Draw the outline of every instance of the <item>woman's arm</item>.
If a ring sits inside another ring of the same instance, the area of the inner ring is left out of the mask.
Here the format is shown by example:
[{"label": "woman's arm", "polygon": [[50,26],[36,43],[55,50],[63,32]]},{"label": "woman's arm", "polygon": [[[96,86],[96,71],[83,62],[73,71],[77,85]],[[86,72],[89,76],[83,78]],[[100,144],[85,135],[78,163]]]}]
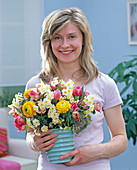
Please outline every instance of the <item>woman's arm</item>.
[{"label": "woman's arm", "polygon": [[109,128],[111,133],[111,139],[109,142],[101,144],[91,145],[81,146],[83,147],[78,148],[73,151],[66,154],[60,157],[60,159],[64,159],[68,157],[74,156],[74,157],[69,163],[65,163],[68,165],[72,165],[84,163],[88,163],[94,160],[101,158],[111,158],[116,156],[120,154],[126,150],[127,146],[127,139],[126,135],[125,126],[123,118],[121,109],[121,105],[117,105],[117,106],[110,108],[104,111],[105,117]]},{"label": "woman's arm", "polygon": [[107,158],[111,158],[117,156],[126,150],[128,145],[127,142],[127,138],[126,134],[125,125],[121,109],[121,105],[119,105],[112,108],[105,110],[104,112],[106,120],[107,123],[110,130],[111,136],[111,140],[108,142],[104,144],[105,152],[105,156],[106,154]]},{"label": "woman's arm", "polygon": [[48,134],[52,133],[52,130],[48,130],[47,132],[40,132],[41,135],[40,136],[36,136],[34,133],[33,129],[29,127],[28,128],[28,129],[26,141],[28,145],[32,150],[37,151],[42,151],[42,152],[46,151],[50,149],[54,146],[54,142],[58,139],[56,137],[57,135],[58,134],[53,134],[46,136]]}]

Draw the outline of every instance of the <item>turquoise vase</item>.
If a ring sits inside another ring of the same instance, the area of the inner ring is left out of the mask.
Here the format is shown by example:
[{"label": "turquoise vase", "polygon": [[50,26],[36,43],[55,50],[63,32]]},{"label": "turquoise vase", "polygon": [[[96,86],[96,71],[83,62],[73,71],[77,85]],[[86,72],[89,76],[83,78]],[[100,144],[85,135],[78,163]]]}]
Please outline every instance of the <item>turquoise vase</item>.
[{"label": "turquoise vase", "polygon": [[57,135],[57,140],[54,144],[54,147],[47,151],[46,154],[47,152],[48,161],[51,163],[60,163],[67,162],[71,161],[72,157],[67,158],[63,160],[60,160],[60,156],[62,156],[62,155],[72,151],[74,150],[74,135],[71,129],[63,130],[65,129],[53,129],[53,132],[51,133],[56,133]]}]

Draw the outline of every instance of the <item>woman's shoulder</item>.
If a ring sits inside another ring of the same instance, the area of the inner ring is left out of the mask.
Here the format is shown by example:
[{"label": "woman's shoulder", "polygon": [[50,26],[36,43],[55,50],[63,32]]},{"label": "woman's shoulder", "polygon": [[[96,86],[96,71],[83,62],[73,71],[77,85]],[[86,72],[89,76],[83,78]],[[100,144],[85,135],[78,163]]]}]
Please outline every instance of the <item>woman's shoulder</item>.
[{"label": "woman's shoulder", "polygon": [[115,83],[115,81],[108,75],[104,73],[100,72],[99,73],[98,77],[94,79],[94,81],[100,84],[105,87],[108,86],[114,85]]},{"label": "woman's shoulder", "polygon": [[28,81],[26,85],[26,89],[25,87],[26,90],[32,88],[36,87],[36,84],[39,84],[41,81],[39,75],[34,75],[36,76],[31,77]]}]

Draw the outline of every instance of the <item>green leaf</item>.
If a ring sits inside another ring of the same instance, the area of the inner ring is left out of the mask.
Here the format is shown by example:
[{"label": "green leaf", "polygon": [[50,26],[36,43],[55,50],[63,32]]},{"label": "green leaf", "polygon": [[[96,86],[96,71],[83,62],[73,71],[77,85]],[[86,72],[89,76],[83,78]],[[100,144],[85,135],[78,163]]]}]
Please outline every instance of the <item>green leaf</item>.
[{"label": "green leaf", "polygon": [[137,113],[137,104],[130,104],[131,107],[136,110]]},{"label": "green leaf", "polygon": [[133,119],[132,119],[128,121],[127,125],[130,130],[133,134],[137,134],[136,124]]},{"label": "green leaf", "polygon": [[136,94],[137,92],[137,79],[134,79],[133,84],[133,89],[135,92]]},{"label": "green leaf", "polygon": [[130,129],[128,125],[126,125],[126,129],[127,137],[129,140],[131,136],[132,135]]},{"label": "green leaf", "polygon": [[120,93],[121,96],[125,93],[132,83],[131,81],[127,86],[124,87]]}]

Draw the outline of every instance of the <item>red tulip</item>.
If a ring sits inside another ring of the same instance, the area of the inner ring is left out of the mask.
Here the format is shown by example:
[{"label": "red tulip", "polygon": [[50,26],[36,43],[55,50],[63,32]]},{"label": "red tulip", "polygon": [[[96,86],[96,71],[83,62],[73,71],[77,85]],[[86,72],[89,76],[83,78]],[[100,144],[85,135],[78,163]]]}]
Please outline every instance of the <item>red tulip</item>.
[{"label": "red tulip", "polygon": [[26,124],[25,126],[26,123],[24,119],[23,119],[19,116],[17,116],[13,123],[15,127],[16,126],[18,129],[17,130],[18,134],[21,130],[25,130],[26,128]]},{"label": "red tulip", "polygon": [[99,102],[95,102],[97,103],[94,103],[94,109],[99,112],[101,113],[101,106]]},{"label": "red tulip", "polygon": [[79,112],[76,111],[72,113],[72,115],[75,121],[78,121],[79,119]]}]

